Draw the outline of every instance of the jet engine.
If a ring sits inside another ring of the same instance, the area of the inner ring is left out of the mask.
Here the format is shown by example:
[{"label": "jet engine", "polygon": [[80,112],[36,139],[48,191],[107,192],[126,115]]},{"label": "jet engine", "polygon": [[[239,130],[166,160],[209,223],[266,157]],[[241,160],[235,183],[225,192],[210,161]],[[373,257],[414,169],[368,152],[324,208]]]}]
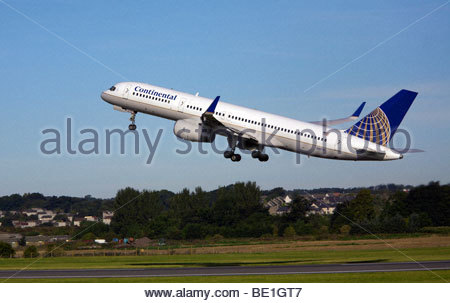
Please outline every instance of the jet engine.
[{"label": "jet engine", "polygon": [[203,124],[199,118],[199,120],[189,119],[185,119],[183,120],[179,120],[175,123],[173,131],[176,136],[182,139],[191,141],[196,142],[207,142],[212,143],[215,139],[215,134],[212,128]]}]

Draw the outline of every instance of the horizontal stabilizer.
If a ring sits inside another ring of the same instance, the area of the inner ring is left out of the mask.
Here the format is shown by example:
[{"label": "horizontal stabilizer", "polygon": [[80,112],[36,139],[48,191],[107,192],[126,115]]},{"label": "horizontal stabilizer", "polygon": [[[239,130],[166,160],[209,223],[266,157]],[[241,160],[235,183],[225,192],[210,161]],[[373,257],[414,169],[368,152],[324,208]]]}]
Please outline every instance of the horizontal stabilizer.
[{"label": "horizontal stabilizer", "polygon": [[391,149],[399,153],[421,153],[426,151],[419,149],[406,148],[404,149],[395,148],[393,148]]}]

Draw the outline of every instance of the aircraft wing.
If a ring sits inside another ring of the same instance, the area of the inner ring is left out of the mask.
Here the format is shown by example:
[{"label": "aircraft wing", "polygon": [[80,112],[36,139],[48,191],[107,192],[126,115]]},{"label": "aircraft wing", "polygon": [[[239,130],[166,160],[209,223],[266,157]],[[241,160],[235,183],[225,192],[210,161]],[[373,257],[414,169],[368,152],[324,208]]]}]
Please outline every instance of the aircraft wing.
[{"label": "aircraft wing", "polygon": [[330,126],[335,125],[342,124],[346,122],[353,121],[359,118],[359,116],[363,109],[366,103],[367,102],[363,102],[357,109],[353,114],[348,117],[339,119],[332,120],[316,121],[308,122],[310,123],[319,125],[323,125],[325,121],[325,126]]},{"label": "aircraft wing", "polygon": [[258,140],[253,136],[247,132],[244,132],[238,129],[227,126],[226,126],[221,122],[214,117],[215,109],[219,101],[220,97],[221,96],[217,96],[205,112],[202,114],[201,119],[204,124],[209,126],[215,129],[223,129],[230,132],[240,138],[244,138],[254,140],[257,142]]},{"label": "aircraft wing", "polygon": [[215,109],[219,101],[220,97],[221,96],[217,96],[205,112],[202,114],[201,119],[203,123],[211,127],[225,127],[221,122],[217,120],[214,116]]}]

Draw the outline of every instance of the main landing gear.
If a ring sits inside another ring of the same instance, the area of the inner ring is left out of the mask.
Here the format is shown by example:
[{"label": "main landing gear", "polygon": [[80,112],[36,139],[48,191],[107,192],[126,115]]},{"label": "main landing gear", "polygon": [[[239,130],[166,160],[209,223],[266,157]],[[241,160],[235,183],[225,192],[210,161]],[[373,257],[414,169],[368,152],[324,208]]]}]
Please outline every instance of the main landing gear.
[{"label": "main landing gear", "polygon": [[135,121],[136,113],[138,112],[134,111],[131,114],[131,116],[129,120],[131,121],[131,123],[128,127],[130,131],[132,131],[136,130],[137,126],[136,128]]},{"label": "main landing gear", "polygon": [[224,157],[228,159],[228,158],[232,160],[234,162],[239,162],[241,160],[241,156],[240,154],[236,154],[235,155],[234,150],[229,150],[224,152]]},{"label": "main landing gear", "polygon": [[[241,155],[235,153],[235,149],[237,144],[237,140],[234,138],[229,138],[228,141],[230,149],[224,152],[224,156],[226,159],[230,159],[234,162],[239,162],[241,159]],[[259,159],[259,161],[264,162],[268,161],[269,160],[269,156],[262,151],[264,147],[259,145],[257,150],[253,150],[251,154],[252,158]]]},{"label": "main landing gear", "polygon": [[233,137],[233,138],[228,137],[228,143],[231,149],[224,152],[224,156],[226,159],[230,159],[234,162],[239,162],[241,159],[241,155],[235,153],[235,149],[237,144],[237,139]]},{"label": "main landing gear", "polygon": [[260,160],[258,161],[264,162],[268,161],[269,157],[268,155],[263,153],[263,152],[259,150],[256,150],[252,151],[252,155],[251,153],[252,158],[256,159],[256,158]]}]

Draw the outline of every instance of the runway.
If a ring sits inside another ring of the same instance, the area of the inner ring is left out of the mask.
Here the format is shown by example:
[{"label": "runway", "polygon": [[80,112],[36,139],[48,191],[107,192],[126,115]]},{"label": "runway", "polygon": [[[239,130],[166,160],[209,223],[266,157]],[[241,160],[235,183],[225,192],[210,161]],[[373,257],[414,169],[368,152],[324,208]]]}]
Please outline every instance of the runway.
[{"label": "runway", "polygon": [[414,262],[378,263],[357,263],[335,264],[300,265],[278,266],[234,266],[212,267],[193,267],[171,268],[146,268],[112,269],[77,269],[45,270],[0,270],[0,279],[39,279],[43,278],[48,279],[71,278],[97,278],[165,277],[206,276],[260,275],[277,275],[300,274],[316,274],[321,273],[325,274],[342,273],[392,272],[399,271],[447,270],[450,270],[450,260],[444,261],[426,261],[418,263]]}]

